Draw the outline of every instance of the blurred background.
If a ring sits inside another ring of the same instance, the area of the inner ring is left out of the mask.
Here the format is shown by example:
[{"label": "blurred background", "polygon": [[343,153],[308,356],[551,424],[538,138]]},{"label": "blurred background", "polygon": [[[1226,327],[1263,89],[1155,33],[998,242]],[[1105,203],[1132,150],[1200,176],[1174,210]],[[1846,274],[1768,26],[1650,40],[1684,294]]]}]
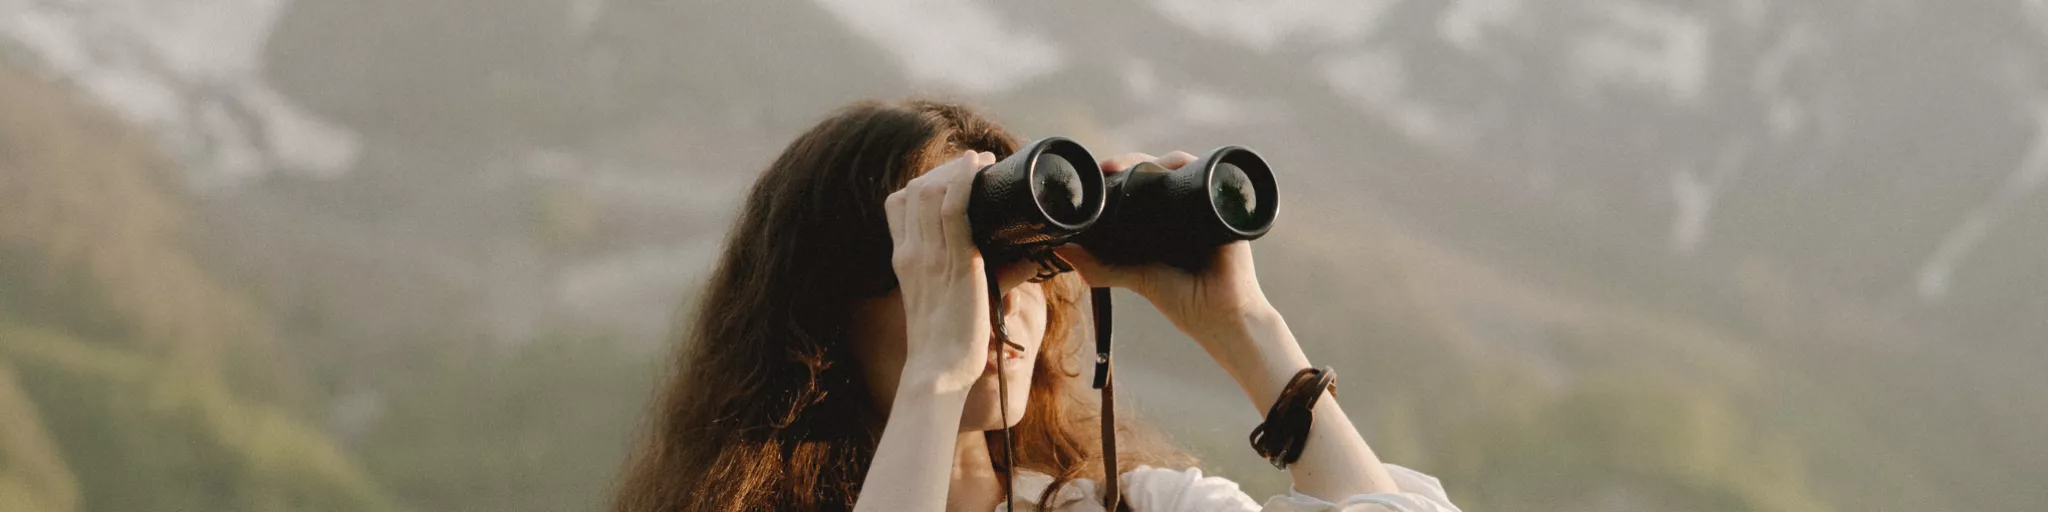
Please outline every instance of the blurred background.
[{"label": "blurred background", "polygon": [[[974,102],[1026,138],[1063,133],[1104,154],[1251,145],[1277,165],[1286,202],[1274,233],[1256,244],[1264,285],[1316,361],[1342,369],[1345,405],[1386,459],[1440,476],[1465,510],[2048,510],[2048,46],[2048,1],[1817,0],[1085,1],[270,0],[0,0],[0,511],[572,511],[601,509],[669,350],[673,313],[694,299],[743,189],[788,140],[837,106],[856,99],[931,96]],[[1211,362],[1134,297],[1120,296],[1124,402],[1261,498],[1287,486],[1243,441],[1259,414]]]}]

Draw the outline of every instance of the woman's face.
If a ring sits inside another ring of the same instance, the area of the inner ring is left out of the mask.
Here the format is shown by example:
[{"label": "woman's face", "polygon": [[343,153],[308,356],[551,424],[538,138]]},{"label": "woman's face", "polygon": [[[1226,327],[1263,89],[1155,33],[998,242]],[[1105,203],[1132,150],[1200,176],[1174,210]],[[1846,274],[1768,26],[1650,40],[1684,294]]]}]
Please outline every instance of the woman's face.
[{"label": "woman's face", "polygon": [[[1042,284],[1026,281],[1037,271],[1034,263],[1023,261],[1005,266],[998,275],[998,286],[1004,288],[1004,322],[1009,339],[1023,349],[1007,348],[991,355],[989,364],[973,386],[966,401],[961,424],[962,432],[994,430],[1015,425],[1022,417],[1047,324],[1048,301]],[[862,301],[854,309],[854,351],[860,360],[872,397],[880,410],[886,412],[892,406],[906,355],[907,344],[904,311],[900,291],[893,290],[886,295]],[[1001,398],[1007,401],[1011,416],[1006,424],[1002,419],[998,399],[1001,395],[996,375],[999,367],[1008,381],[1008,395]],[[992,340],[976,340],[981,344]]]}]

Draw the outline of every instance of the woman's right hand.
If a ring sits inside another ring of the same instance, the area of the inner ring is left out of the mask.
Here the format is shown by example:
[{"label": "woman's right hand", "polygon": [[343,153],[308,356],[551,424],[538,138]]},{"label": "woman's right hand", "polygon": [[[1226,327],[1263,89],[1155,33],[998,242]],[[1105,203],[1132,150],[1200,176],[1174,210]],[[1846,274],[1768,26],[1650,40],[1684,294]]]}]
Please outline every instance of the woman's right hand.
[{"label": "woman's right hand", "polygon": [[[1239,330],[1239,323],[1246,315],[1270,313],[1272,309],[1257,280],[1249,242],[1237,241],[1217,247],[1207,267],[1198,272],[1191,272],[1158,262],[1138,265],[1113,265],[1099,261],[1081,245],[1067,245],[1056,249],[1059,255],[1071,262],[1090,286],[1126,288],[1149,300],[1168,320],[1202,344],[1214,356],[1243,352],[1242,347],[1218,346],[1227,333]],[[1176,170],[1199,159],[1193,155],[1178,150],[1158,158],[1140,153],[1130,153],[1099,162],[1105,175],[1139,171],[1138,163],[1151,162],[1166,170]],[[1218,359],[1227,367],[1237,361]]]},{"label": "woman's right hand", "polygon": [[904,188],[887,196],[885,210],[893,242],[892,265],[896,274],[904,308],[907,343],[900,391],[915,388],[942,393],[964,393],[984,372],[990,348],[989,300],[983,260],[972,240],[966,211],[977,171],[996,162],[992,153],[968,151],[910,181]]}]

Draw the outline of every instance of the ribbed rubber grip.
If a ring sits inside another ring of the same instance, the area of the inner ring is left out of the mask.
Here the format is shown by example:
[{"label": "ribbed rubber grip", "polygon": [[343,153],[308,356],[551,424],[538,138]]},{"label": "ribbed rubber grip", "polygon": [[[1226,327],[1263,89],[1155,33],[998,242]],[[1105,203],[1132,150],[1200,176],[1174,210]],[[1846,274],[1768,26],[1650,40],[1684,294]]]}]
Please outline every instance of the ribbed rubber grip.
[{"label": "ribbed rubber grip", "polygon": [[[1216,247],[1237,240],[1254,240],[1266,234],[1277,214],[1278,193],[1272,171],[1265,161],[1251,150],[1233,145],[1215,150],[1202,159],[1172,171],[1151,162],[1142,163],[1107,177],[1108,198],[1101,219],[1088,231],[1073,239],[1103,262],[1115,264],[1137,264],[1158,261],[1195,272],[1206,266]],[[1218,190],[1217,167],[1225,164],[1241,169],[1246,181]],[[1223,212],[1232,207],[1241,211]]]},{"label": "ribbed rubber grip", "polygon": [[[975,241],[985,254],[999,258],[1019,255],[1033,247],[1058,245],[1093,226],[1101,213],[1106,192],[1103,177],[1092,156],[1079,143],[1060,137],[1051,137],[1030,143],[1018,152],[981,170],[975,180],[968,213]],[[1054,179],[1049,173],[1056,172],[1062,160],[1073,174],[1075,181]],[[1048,211],[1047,202],[1052,204],[1063,211]]]}]

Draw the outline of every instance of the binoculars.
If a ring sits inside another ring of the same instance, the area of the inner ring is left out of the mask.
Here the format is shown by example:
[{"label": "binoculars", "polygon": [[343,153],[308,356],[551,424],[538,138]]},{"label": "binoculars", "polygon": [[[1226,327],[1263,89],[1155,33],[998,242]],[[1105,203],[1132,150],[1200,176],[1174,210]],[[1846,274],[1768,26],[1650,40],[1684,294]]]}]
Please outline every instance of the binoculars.
[{"label": "binoculars", "polygon": [[[1105,175],[1085,148],[1068,138],[1052,137],[1032,142],[1014,154],[976,172],[967,213],[973,240],[992,264],[988,266],[990,321],[996,342],[1013,346],[1004,329],[1003,295],[996,285],[995,264],[1029,258],[1041,265],[1040,280],[1071,268],[1048,250],[1070,242],[1079,243],[1102,262],[1121,265],[1162,262],[1194,273],[1209,265],[1217,247],[1233,241],[1258,239],[1269,230],[1277,214],[1278,196],[1271,168],[1259,155],[1244,147],[1228,146],[1211,151],[1207,156],[1172,171],[1147,161],[1115,175]],[[1102,391],[1104,474],[1117,475],[1113,386],[1111,376],[1111,304],[1108,287],[1091,289],[1097,351],[1094,387]],[[1104,508],[1116,511],[1120,495],[1115,478],[1107,479]],[[1008,395],[1006,372],[997,372],[999,394]],[[1007,427],[1004,431],[1004,455],[1009,461],[1013,451]],[[1009,418],[1008,400],[999,400],[1004,418]]]},{"label": "binoculars", "polygon": [[1105,175],[1085,147],[1065,137],[1050,137],[1032,142],[1016,153],[980,170],[975,178],[968,214],[975,244],[994,262],[1033,256],[1068,242],[1079,243],[1099,260],[1113,264],[1165,263],[1193,272],[1206,266],[1216,247],[1233,241],[1258,239],[1269,230],[1277,212],[1278,196],[1272,171],[1263,158],[1247,148],[1228,145],[1174,171],[1146,161],[1118,174]]}]

